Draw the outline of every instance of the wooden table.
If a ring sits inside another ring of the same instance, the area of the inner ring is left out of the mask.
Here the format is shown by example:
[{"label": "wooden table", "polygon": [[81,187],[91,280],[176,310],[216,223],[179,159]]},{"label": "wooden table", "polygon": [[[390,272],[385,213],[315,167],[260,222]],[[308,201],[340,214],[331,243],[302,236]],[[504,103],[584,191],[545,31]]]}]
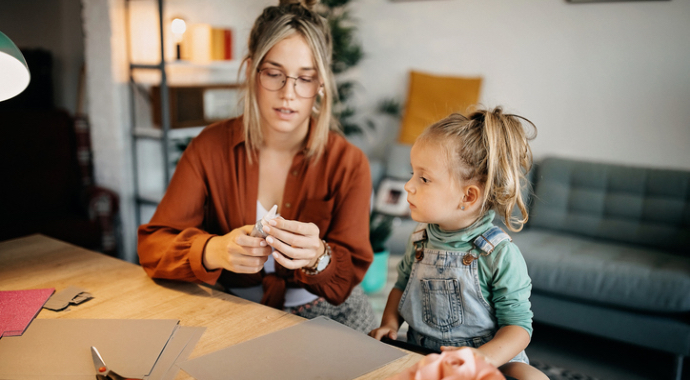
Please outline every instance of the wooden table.
[{"label": "wooden table", "polygon": [[[190,359],[300,323],[303,318],[245,300],[211,288],[197,284],[162,280],[151,280],[140,266],[85,249],[41,235],[34,235],[0,243],[0,290],[13,290],[53,288],[59,291],[71,285],[86,289],[94,298],[69,310],[58,312],[42,309],[37,318],[55,319],[60,318],[103,319],[177,319],[182,326],[203,326],[206,330],[191,355]],[[414,352],[358,379],[382,379],[397,373],[419,361],[422,356]],[[175,379],[193,379],[186,373],[180,370]]]}]

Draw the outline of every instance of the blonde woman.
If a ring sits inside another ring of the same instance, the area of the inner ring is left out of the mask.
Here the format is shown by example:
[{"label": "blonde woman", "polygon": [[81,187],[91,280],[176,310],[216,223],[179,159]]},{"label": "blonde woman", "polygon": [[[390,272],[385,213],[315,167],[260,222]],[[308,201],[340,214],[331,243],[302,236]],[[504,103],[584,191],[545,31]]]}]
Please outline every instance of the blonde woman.
[{"label": "blonde woman", "polygon": [[[340,134],[331,113],[335,88],[330,66],[332,53],[330,30],[325,20],[314,11],[315,1],[305,3],[282,1],[280,5],[267,7],[255,22],[249,38],[248,53],[244,60],[246,75],[243,116],[208,126],[190,144],[181,158],[165,195],[150,222],[139,227],[138,252],[141,264],[151,277],[218,284],[232,294],[309,318],[324,315],[363,332],[369,331],[375,324],[371,307],[358,285],[374,257],[368,241],[368,220],[371,180],[367,157]],[[265,237],[251,236],[252,226],[277,204],[279,216],[262,224]]]}]

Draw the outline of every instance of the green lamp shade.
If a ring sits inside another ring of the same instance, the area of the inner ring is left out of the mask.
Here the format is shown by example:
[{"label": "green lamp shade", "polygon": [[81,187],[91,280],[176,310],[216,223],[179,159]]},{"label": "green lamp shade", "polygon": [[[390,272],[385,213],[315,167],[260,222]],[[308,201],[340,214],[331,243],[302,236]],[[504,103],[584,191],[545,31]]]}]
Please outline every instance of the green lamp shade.
[{"label": "green lamp shade", "polygon": [[26,89],[30,80],[30,73],[28,67],[24,58],[17,46],[4,34],[0,31],[0,101],[4,101],[17,95]]}]

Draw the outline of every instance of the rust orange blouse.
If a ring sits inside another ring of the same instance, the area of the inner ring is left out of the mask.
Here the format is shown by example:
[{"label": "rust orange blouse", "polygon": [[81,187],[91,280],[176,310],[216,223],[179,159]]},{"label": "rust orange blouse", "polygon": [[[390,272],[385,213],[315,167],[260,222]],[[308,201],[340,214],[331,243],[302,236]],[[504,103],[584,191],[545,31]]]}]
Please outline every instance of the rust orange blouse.
[{"label": "rust orange blouse", "polygon": [[[202,254],[208,240],[213,236],[225,234],[236,228],[255,223],[258,188],[258,157],[249,163],[246,151],[241,117],[216,123],[204,129],[187,147],[179,162],[166,192],[150,222],[138,228],[138,253],[141,264],[150,277],[214,284],[218,281],[225,286],[239,287],[263,284],[265,293],[274,299],[284,297],[285,287],[302,287],[336,305],[342,303],[361,280],[373,259],[373,253],[369,241],[369,211],[372,186],[368,161],[364,154],[339,134],[331,132],[323,154],[318,161],[309,160],[302,151],[294,157],[286,183],[280,213],[286,219],[315,223],[319,227],[320,235],[332,249],[331,263],[324,271],[314,276],[306,275],[301,270],[291,271],[276,263],[276,273],[266,276],[263,271],[255,274],[238,274],[222,270],[207,271],[202,264]],[[265,280],[269,277],[278,277],[279,286]],[[263,302],[275,307],[281,307],[282,303]]]}]

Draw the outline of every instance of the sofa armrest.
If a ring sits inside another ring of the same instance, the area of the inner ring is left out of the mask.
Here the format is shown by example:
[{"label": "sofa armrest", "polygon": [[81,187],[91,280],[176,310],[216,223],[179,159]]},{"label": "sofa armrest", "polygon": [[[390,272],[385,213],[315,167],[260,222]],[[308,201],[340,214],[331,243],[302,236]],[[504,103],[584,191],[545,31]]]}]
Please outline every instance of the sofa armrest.
[{"label": "sofa armrest", "polygon": [[89,186],[86,190],[88,213],[89,219],[98,225],[101,232],[101,251],[109,255],[114,256],[117,254],[116,223],[119,207],[119,198],[116,193],[109,189],[97,186]]}]

